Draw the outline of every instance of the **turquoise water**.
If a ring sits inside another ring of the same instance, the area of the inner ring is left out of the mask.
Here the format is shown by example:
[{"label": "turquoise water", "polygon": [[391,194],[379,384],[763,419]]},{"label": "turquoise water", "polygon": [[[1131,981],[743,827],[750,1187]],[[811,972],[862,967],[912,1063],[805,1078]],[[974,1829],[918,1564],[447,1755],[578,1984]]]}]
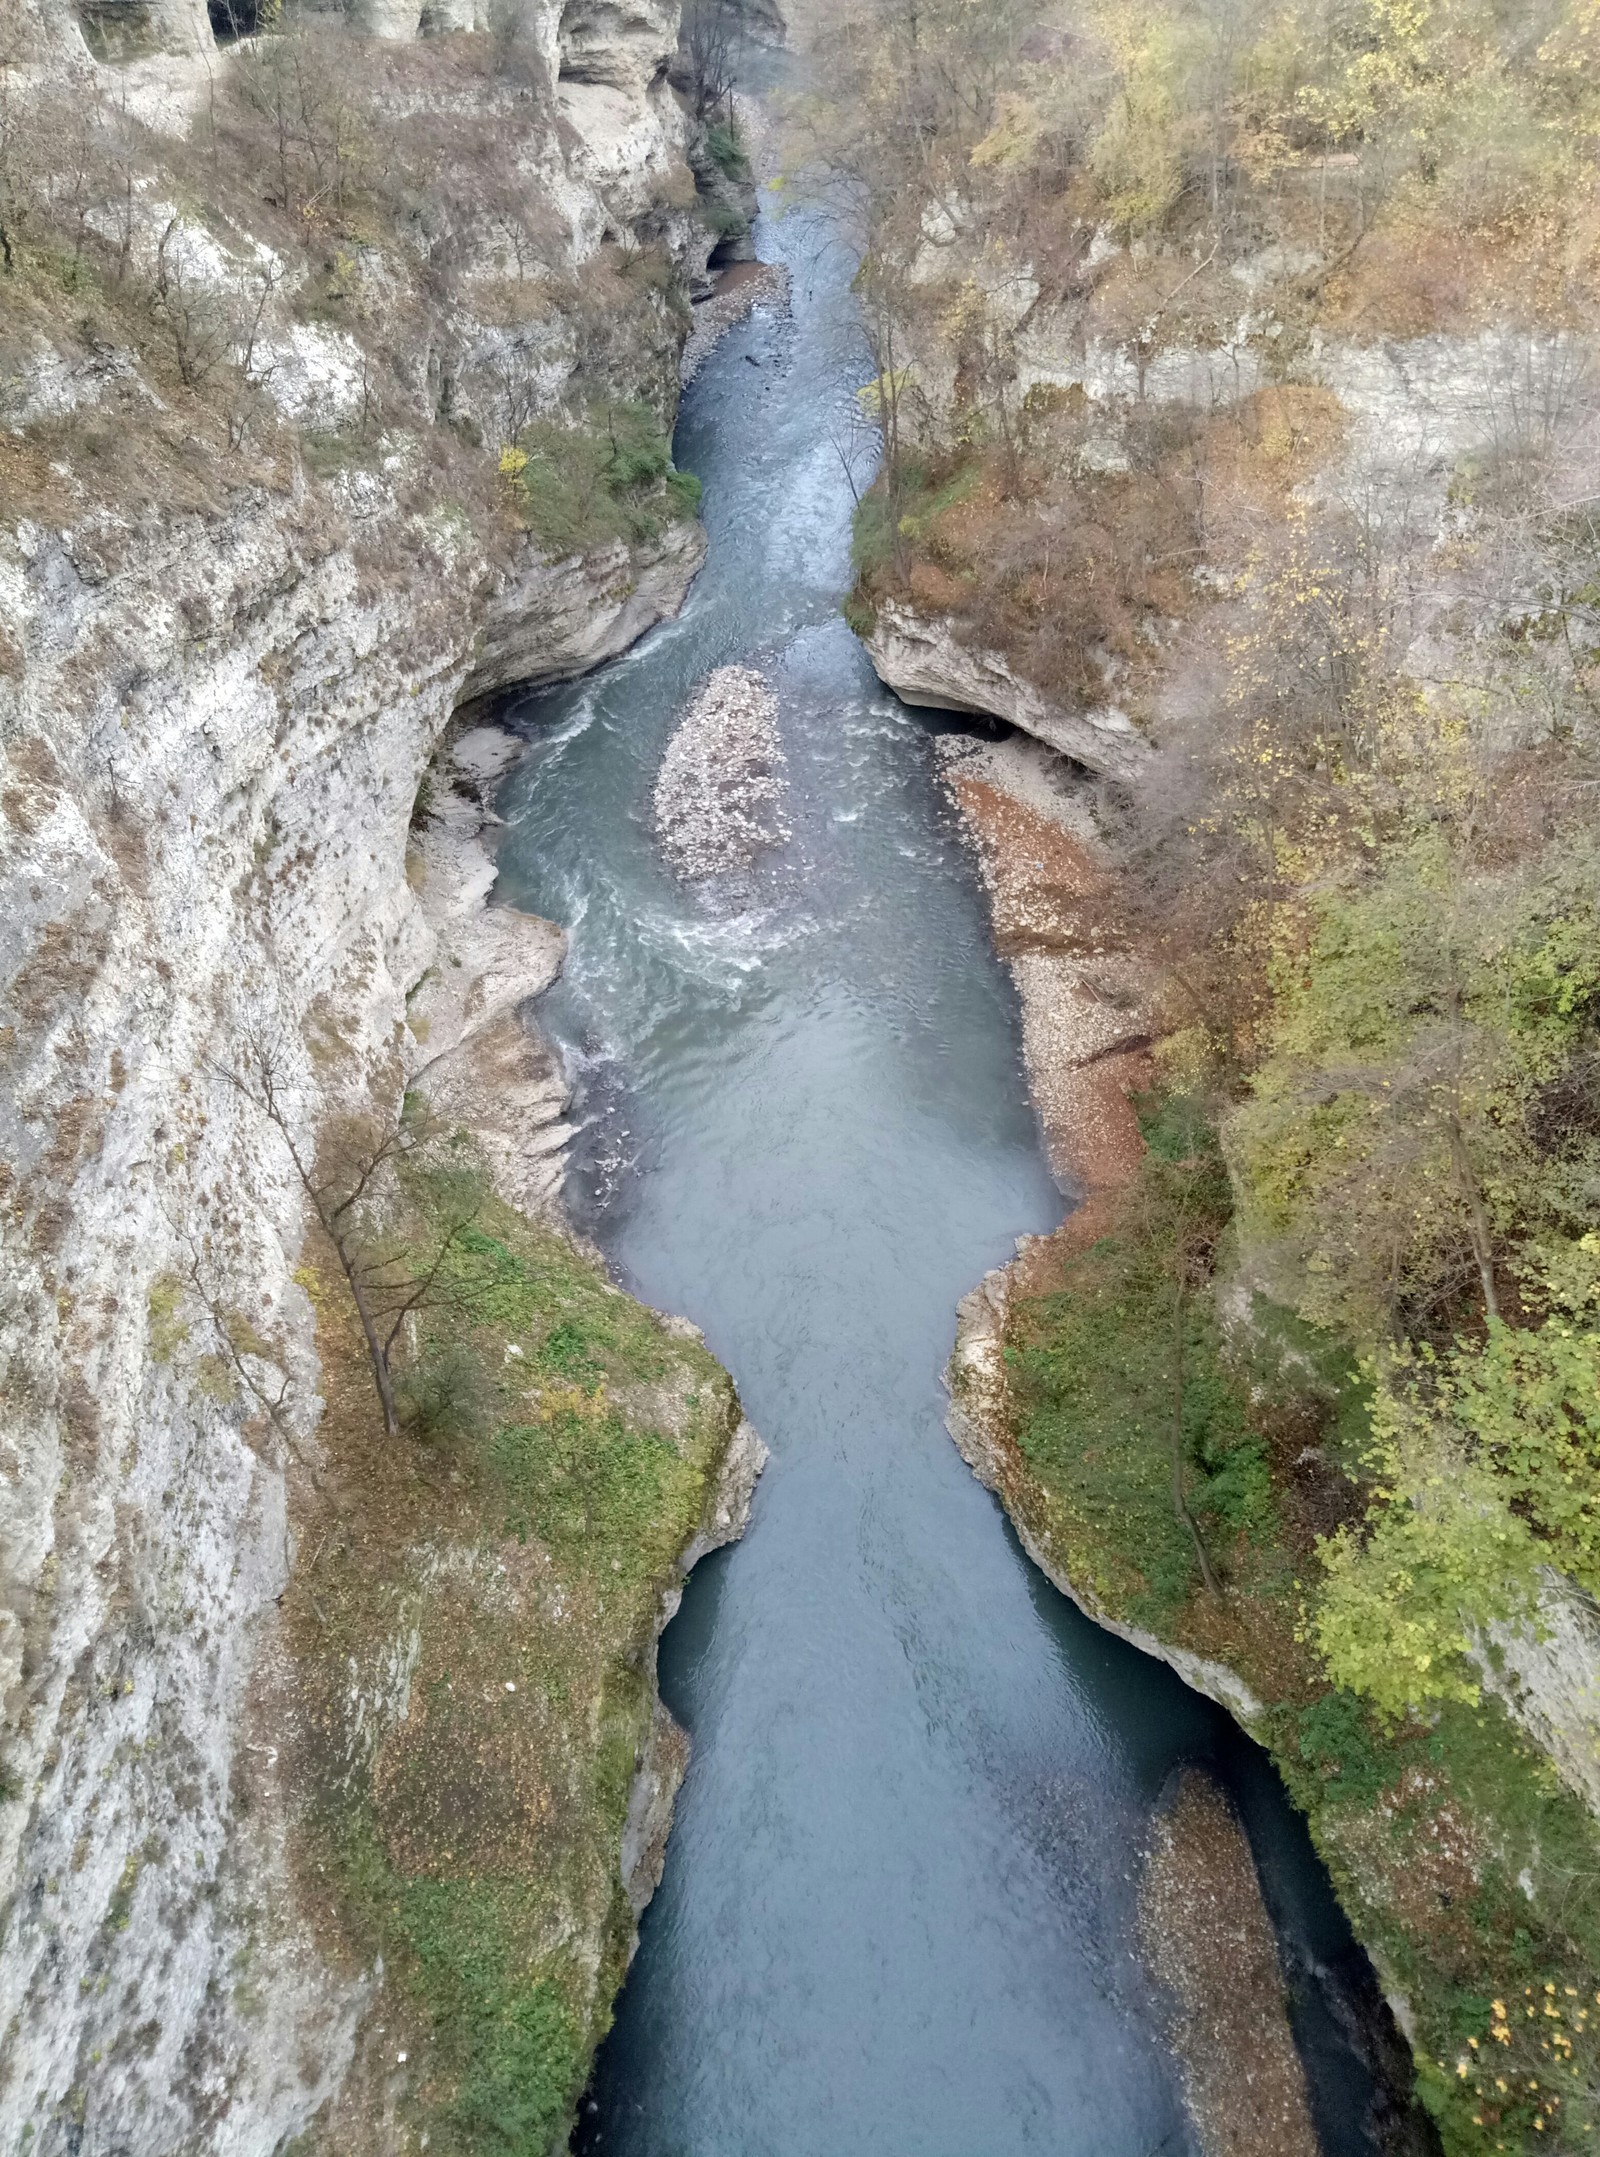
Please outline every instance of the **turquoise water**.
[{"label": "turquoise water", "polygon": [[[539,1011],[576,1079],[585,1128],[574,1185],[581,1217],[635,1293],[700,1322],[773,1452],[747,1540],[701,1567],[662,1646],[663,1691],[695,1744],[665,1873],[579,2128],[579,2148],[631,2157],[1145,2157],[1191,2147],[1156,2005],[1132,1952],[1136,1862],[1152,1804],[1179,1763],[1205,1760],[1230,1784],[1247,1818],[1291,1969],[1329,2151],[1368,2152],[1366,2075],[1338,2033],[1344,1983],[1364,1976],[1319,1867],[1264,1758],[1168,1672],[1088,1625],[1037,1573],[944,1434],[941,1383],[958,1297],[1030,1232],[1060,1220],[1023,1082],[1014,994],[990,947],[981,894],[932,770],[933,720],[884,694],[836,608],[849,579],[850,488],[839,455],[862,366],[845,259],[817,217],[763,224],[762,250],[792,268],[793,316],[760,316],[726,340],[684,402],[677,460],[704,478],[711,558],[681,617],[596,677],[508,708],[530,748],[503,788],[502,894],[570,926],[568,970]],[[730,659],[762,666],[778,689],[794,839],[732,892],[687,891],[666,872],[651,838],[649,796],[663,744],[694,684]]]}]

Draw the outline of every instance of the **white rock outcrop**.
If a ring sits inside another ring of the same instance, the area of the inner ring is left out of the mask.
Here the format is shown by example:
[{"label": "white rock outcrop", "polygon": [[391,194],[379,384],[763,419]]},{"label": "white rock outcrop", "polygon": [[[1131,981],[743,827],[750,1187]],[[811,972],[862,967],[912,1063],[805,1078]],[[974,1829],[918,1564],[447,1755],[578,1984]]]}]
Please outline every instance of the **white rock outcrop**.
[{"label": "white rock outcrop", "polygon": [[864,644],[881,680],[908,704],[1000,718],[1088,769],[1114,779],[1130,779],[1150,760],[1151,750],[1130,719],[1116,707],[1071,711],[1055,704],[1016,673],[1002,655],[958,642],[950,623],[939,617],[925,618],[892,603],[883,606]]},{"label": "white rock outcrop", "polygon": [[[485,598],[476,631],[471,664],[462,695],[470,701],[515,684],[537,685],[587,671],[626,649],[656,623],[675,614],[706,556],[705,532],[697,522],[669,526],[654,546],[634,549],[619,541],[595,553],[550,564],[531,553],[498,577]],[[543,650],[531,647],[527,627],[530,618],[540,622]]]},{"label": "white rock outcrop", "polygon": [[[492,868],[471,810],[410,830],[420,780],[460,701],[504,684],[581,673],[677,606],[704,553],[696,526],[670,526],[660,543],[551,563],[527,537],[491,536],[417,487],[402,444],[322,484],[303,473],[279,493],[232,479],[211,505],[0,515],[0,1698],[0,2147],[91,2157],[162,2151],[265,2157],[299,2135],[347,2071],[376,1980],[325,1961],[286,1855],[291,1801],[259,1683],[293,1564],[290,1478],[318,1471],[319,1384],[310,1300],[297,1278],[304,1209],[282,1136],[235,1082],[267,1059],[307,1145],[328,1112],[412,1079],[477,1128],[502,1189],[537,1209],[559,1181],[564,1086],[515,1009],[560,963],[559,932],[482,905]],[[620,43],[608,94],[627,103],[629,140],[666,164],[684,125],[663,80],[677,22],[670,6],[588,11],[531,0],[556,72],[563,32],[595,71],[614,15]],[[552,109],[542,147],[573,249],[623,231],[636,173],[597,185],[594,146]],[[27,379],[0,419],[20,428],[32,407]]]}]

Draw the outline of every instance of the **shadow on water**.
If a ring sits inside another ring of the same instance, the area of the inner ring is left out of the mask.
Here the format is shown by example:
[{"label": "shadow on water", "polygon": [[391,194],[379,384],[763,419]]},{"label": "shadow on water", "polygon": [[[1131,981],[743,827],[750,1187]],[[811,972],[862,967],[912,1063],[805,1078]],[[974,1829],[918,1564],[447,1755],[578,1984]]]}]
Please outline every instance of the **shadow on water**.
[{"label": "shadow on water", "polygon": [[[862,375],[847,263],[814,216],[763,221],[762,250],[792,268],[793,314],[762,314],[729,336],[684,401],[676,454],[705,480],[711,558],[682,615],[601,674],[509,709],[530,747],[505,784],[501,895],[570,926],[570,962],[540,1016],[567,1059],[584,1124],[576,1184],[588,1226],[636,1293],[696,1317],[773,1451],[747,1541],[700,1567],[661,1649],[663,1692],[695,1743],[663,1879],[579,2124],[578,2148],[628,2157],[986,2157],[1144,2157],[1191,2148],[1159,2012],[1133,1950],[1137,1865],[1152,1806],[1181,1762],[1208,1762],[1236,1794],[1296,1980],[1297,2022],[1332,2157],[1366,2154],[1367,2073],[1339,2029],[1340,1977],[1363,1971],[1306,1837],[1262,1755],[1169,1672],[1091,1626],[1037,1574],[943,1432],[940,1380],[959,1294],[1060,1214],[1023,1086],[1013,991],[991,948],[981,894],[933,772],[934,722],[885,696],[836,609],[848,579],[850,493],[829,435],[847,424]],[[651,841],[650,791],[664,741],[694,683],[732,657],[762,666],[775,684],[788,763],[793,840],[730,898],[677,886]]]}]

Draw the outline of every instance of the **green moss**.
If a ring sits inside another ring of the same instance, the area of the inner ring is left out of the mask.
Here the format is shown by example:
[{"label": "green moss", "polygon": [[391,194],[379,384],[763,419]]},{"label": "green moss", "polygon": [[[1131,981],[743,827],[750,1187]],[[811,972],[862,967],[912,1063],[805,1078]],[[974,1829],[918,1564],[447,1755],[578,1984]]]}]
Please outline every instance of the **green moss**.
[{"label": "green moss", "polygon": [[139,1857],[130,1857],[125,1864],[107,1911],[105,1923],[113,1930],[125,1930],[130,1922],[133,1894],[142,1865]]},{"label": "green moss", "polygon": [[[293,1626],[308,1685],[302,1720],[319,1738],[306,1764],[312,1877],[334,1885],[334,1917],[362,1967],[381,1956],[391,1990],[391,2028],[410,2052],[411,2122],[441,2157],[544,2157],[561,2142],[625,1968],[632,1918],[619,1873],[622,1826],[652,1717],[647,1653],[663,1590],[699,1524],[739,1412],[735,1393],[714,1359],[611,1286],[574,1246],[489,1197],[449,1254],[398,1379],[413,1422],[398,1448],[381,1435],[354,1330],[337,1294],[319,1306],[319,1344],[330,1381],[328,1432],[346,1474],[364,1483],[361,1536],[327,1544],[296,1586]],[[407,1212],[393,1225],[397,1242],[427,1253],[460,1200],[461,1148],[452,1144],[407,1180]],[[409,1706],[401,1727],[364,1751],[355,1697],[391,1683],[397,1645],[410,1657]]]},{"label": "green moss", "polygon": [[190,1328],[179,1314],[184,1288],[182,1280],[175,1274],[165,1273],[153,1280],[147,1294],[147,1334],[151,1356],[157,1363],[170,1363],[178,1350],[189,1337]]}]

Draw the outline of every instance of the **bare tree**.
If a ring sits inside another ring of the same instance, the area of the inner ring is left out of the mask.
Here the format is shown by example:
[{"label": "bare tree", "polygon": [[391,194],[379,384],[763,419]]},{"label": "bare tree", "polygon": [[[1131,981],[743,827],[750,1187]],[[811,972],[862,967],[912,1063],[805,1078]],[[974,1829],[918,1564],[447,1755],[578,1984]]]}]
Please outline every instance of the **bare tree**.
[{"label": "bare tree", "polygon": [[696,117],[703,120],[730,96],[733,77],[733,55],[739,19],[733,0],[687,0],[683,13],[679,44],[688,64],[689,90]]},{"label": "bare tree", "polygon": [[[242,281],[236,343],[237,394],[231,398],[227,418],[228,444],[231,451],[240,451],[252,416],[260,401],[256,393],[264,387],[273,370],[272,362],[260,366],[258,356],[265,313],[285,274],[282,263],[268,258]],[[364,413],[367,360],[362,354]]]},{"label": "bare tree", "polygon": [[895,266],[886,254],[874,252],[864,260],[858,282],[862,302],[861,324],[875,374],[863,397],[880,428],[883,447],[881,477],[897,571],[905,573],[905,543],[900,528],[905,488],[904,401],[911,375],[900,343],[902,292]]},{"label": "bare tree", "polygon": [[539,411],[539,385],[536,373],[519,363],[521,356],[514,346],[489,364],[488,371],[496,383],[504,413],[502,439],[503,445],[515,445]]},{"label": "bare tree", "polygon": [[414,1244],[399,1238],[386,1239],[377,1231],[376,1216],[385,1199],[393,1205],[395,1172],[425,1144],[429,1134],[407,1117],[404,1100],[392,1115],[348,1119],[326,1133],[313,1158],[307,1154],[290,1107],[290,1089],[271,1047],[253,1040],[245,1064],[219,1073],[278,1130],[302,1189],[338,1261],[355,1306],[387,1434],[398,1437],[401,1427],[390,1363],[395,1345],[409,1317],[442,1301],[446,1263],[483,1207],[483,1179],[473,1170],[437,1179],[442,1202],[420,1259]]},{"label": "bare tree", "polygon": [[185,253],[182,219],[174,212],[158,242],[150,302],[151,315],[169,331],[181,381],[189,388],[200,387],[212,372],[228,342],[227,316],[212,285],[197,272]]},{"label": "bare tree", "polygon": [[15,88],[12,69],[0,64],[0,265],[7,274],[14,273],[26,200],[22,101]]}]

